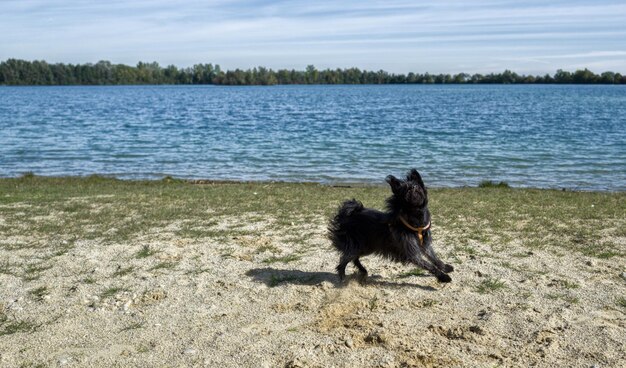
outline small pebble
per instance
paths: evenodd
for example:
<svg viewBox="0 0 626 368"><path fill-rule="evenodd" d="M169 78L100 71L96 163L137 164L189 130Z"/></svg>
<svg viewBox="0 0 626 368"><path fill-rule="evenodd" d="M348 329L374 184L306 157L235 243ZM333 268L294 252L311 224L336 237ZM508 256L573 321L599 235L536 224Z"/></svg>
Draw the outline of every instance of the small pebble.
<svg viewBox="0 0 626 368"><path fill-rule="evenodd" d="M197 352L198 351L192 348L189 348L184 351L184 354L189 355L195 355Z"/></svg>
<svg viewBox="0 0 626 368"><path fill-rule="evenodd" d="M350 338L349 338L345 340L345 344L347 347L352 349L354 346L353 340Z"/></svg>
<svg viewBox="0 0 626 368"><path fill-rule="evenodd" d="M58 359L58 364L61 365L66 365L72 361L71 357L63 356Z"/></svg>
<svg viewBox="0 0 626 368"><path fill-rule="evenodd" d="M319 287L323 290L327 290L333 288L333 284L331 282L327 281L322 281L319 285Z"/></svg>

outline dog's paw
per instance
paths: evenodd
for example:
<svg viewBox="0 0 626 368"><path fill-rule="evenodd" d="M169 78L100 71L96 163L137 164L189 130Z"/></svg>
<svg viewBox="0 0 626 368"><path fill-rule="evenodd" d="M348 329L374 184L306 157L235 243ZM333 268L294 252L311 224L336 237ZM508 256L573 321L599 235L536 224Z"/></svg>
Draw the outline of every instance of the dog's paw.
<svg viewBox="0 0 626 368"><path fill-rule="evenodd" d="M451 277L446 274L442 274L438 276L437 277L438 281L444 283L448 283L452 281Z"/></svg>
<svg viewBox="0 0 626 368"><path fill-rule="evenodd" d="M444 264L444 269L442 270L446 273L450 273L454 271L454 267L453 266L448 264Z"/></svg>
<svg viewBox="0 0 626 368"><path fill-rule="evenodd" d="M361 273L358 276L358 281L360 285L365 286L367 283L367 274Z"/></svg>

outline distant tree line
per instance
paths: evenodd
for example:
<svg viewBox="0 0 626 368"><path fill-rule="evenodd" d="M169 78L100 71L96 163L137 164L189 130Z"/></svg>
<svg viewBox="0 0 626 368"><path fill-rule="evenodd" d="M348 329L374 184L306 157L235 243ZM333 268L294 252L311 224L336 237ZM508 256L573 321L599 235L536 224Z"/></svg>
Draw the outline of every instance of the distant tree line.
<svg viewBox="0 0 626 368"><path fill-rule="evenodd" d="M100 61L94 64L65 64L61 63L51 64L44 61L29 61L12 59L0 63L0 85L118 85L141 84L212 84L217 76L223 74L219 67L211 64L199 64L192 67L180 69L172 65L163 68L157 62L149 63L140 62L134 67L121 64L113 64L108 61Z"/></svg>
<svg viewBox="0 0 626 368"><path fill-rule="evenodd" d="M61 63L51 64L44 61L29 61L14 59L0 62L0 85L124 85L147 84L196 84L241 85L312 84L626 84L626 75L608 71L600 74L596 74L587 69L570 72L559 69L554 75L546 74L542 76L523 75L507 70L501 73L479 74L435 74L423 73L394 74L383 71L369 71L356 68L318 70L312 65L307 66L305 70L274 70L263 67L244 70L239 69L222 71L219 65L207 64L197 64L192 67L180 68L173 65L162 67L156 62L148 63L140 62L135 66L113 64L108 61L100 61L94 64L65 64Z"/></svg>

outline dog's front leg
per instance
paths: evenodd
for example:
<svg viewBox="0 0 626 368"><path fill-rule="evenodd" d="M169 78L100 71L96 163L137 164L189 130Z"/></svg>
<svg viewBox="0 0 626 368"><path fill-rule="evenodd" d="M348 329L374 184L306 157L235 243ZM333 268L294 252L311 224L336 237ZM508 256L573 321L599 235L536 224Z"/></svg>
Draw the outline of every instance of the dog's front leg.
<svg viewBox="0 0 626 368"><path fill-rule="evenodd" d="M445 273L453 272L454 270L453 266L448 264L446 264L439 259L436 254L432 246L432 243L429 243L423 248L425 252L426 257L438 268Z"/></svg>
<svg viewBox="0 0 626 368"><path fill-rule="evenodd" d="M451 282L451 278L434 265L423 259L418 255L412 259L412 262L419 267L424 269L436 276L439 282L447 283Z"/></svg>

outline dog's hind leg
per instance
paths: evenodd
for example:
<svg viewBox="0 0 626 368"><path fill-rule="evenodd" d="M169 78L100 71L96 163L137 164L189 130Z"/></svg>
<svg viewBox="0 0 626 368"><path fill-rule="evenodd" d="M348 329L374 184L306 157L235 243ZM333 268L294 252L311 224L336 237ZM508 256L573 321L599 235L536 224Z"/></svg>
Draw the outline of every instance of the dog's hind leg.
<svg viewBox="0 0 626 368"><path fill-rule="evenodd" d="M447 283L452 281L449 276L434 265L423 259L422 260L419 256L411 260L414 264L428 271L432 274L436 276L439 282Z"/></svg>
<svg viewBox="0 0 626 368"><path fill-rule="evenodd" d="M446 264L439 259L436 254L431 244L428 244L426 247L422 248L426 252L424 252L427 258L438 268L445 273L453 272L454 270L453 266Z"/></svg>
<svg viewBox="0 0 626 368"><path fill-rule="evenodd" d="M361 284L365 284L366 282L367 277L368 273L366 269L361 263L358 257L357 258L353 260L354 265L358 268L359 272L359 281Z"/></svg>
<svg viewBox="0 0 626 368"><path fill-rule="evenodd" d="M361 263L358 257L357 258L353 260L354 265L358 268L359 272L364 274L367 275L368 273L366 269Z"/></svg>
<svg viewBox="0 0 626 368"><path fill-rule="evenodd" d="M346 255L342 255L340 259L340 262L336 268L339 277L342 282L345 278L345 269L347 265L352 259L351 257L347 257Z"/></svg>

